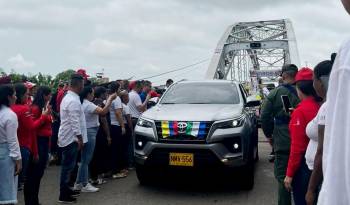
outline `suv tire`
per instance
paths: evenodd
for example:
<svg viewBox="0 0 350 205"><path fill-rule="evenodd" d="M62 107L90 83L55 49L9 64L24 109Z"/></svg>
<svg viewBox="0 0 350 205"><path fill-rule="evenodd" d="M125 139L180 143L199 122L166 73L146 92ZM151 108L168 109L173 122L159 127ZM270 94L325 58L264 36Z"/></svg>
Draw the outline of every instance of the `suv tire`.
<svg viewBox="0 0 350 205"><path fill-rule="evenodd" d="M140 184L143 185L148 185L152 184L153 177L153 173L151 169L147 168L143 165L136 164L136 174Z"/></svg>
<svg viewBox="0 0 350 205"><path fill-rule="evenodd" d="M252 190L254 186L255 170L255 165L253 161L250 162L242 168L241 173L242 178L241 179L240 183L241 187L245 190Z"/></svg>

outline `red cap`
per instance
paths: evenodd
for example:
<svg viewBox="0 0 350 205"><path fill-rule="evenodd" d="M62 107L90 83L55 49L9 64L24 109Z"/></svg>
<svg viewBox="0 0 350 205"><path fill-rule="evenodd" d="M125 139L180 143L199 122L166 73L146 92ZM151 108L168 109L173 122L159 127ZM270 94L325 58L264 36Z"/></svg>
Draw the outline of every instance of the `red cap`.
<svg viewBox="0 0 350 205"><path fill-rule="evenodd" d="M37 85L34 83L32 83L28 81L23 84L25 85L27 89L31 89Z"/></svg>
<svg viewBox="0 0 350 205"><path fill-rule="evenodd" d="M136 81L131 81L129 84L129 90L133 90L136 84Z"/></svg>
<svg viewBox="0 0 350 205"><path fill-rule="evenodd" d="M153 90L149 92L149 95L152 97L150 98L159 97L161 96L155 91Z"/></svg>
<svg viewBox="0 0 350 205"><path fill-rule="evenodd" d="M84 79L88 79L86 78L90 77L86 72L86 70L84 69L78 69L76 72L76 73L81 75Z"/></svg>
<svg viewBox="0 0 350 205"><path fill-rule="evenodd" d="M296 75L295 79L296 83L298 81L308 81L308 80L312 81L313 79L313 70L309 69L311 68L304 67L300 69Z"/></svg>

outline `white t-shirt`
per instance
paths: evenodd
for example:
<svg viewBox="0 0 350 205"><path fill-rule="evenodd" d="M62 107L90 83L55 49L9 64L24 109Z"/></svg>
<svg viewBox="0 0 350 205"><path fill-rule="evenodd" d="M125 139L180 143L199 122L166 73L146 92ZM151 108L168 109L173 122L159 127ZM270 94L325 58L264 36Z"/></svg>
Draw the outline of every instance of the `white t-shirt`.
<svg viewBox="0 0 350 205"><path fill-rule="evenodd" d="M9 156L15 160L17 160L21 159L20 147L19 145L17 133L18 125L18 119L16 114L8 107L4 105L2 107L0 104L0 144L7 144L10 152Z"/></svg>
<svg viewBox="0 0 350 205"><path fill-rule="evenodd" d="M134 118L138 118L140 117L142 113L139 111L137 107L141 105L142 105L141 97L140 97L138 93L133 90L129 94L129 101L128 105L130 110L131 117Z"/></svg>
<svg viewBox="0 0 350 205"><path fill-rule="evenodd" d="M88 128L92 128L99 127L100 123L99 122L99 115L95 113L95 112L98 107L98 106L91 102L85 99L83 102L82 106L84 111L86 122L86 127Z"/></svg>
<svg viewBox="0 0 350 205"><path fill-rule="evenodd" d="M323 167L324 179L318 202L319 205L328 205L332 204L337 205L350 204L350 102L350 40L341 47L334 64L330 78L327 96L327 106L324 141L323 152Z"/></svg>
<svg viewBox="0 0 350 205"><path fill-rule="evenodd" d="M127 105L123 103L122 105L123 107L123 113L122 111L123 115L123 119L125 125L126 124L128 123L127 118L128 115L130 115L130 110L128 106L129 105Z"/></svg>
<svg viewBox="0 0 350 205"><path fill-rule="evenodd" d="M321 125L325 125L326 106L325 102L320 108L318 113L316 117L311 121L308 124L306 128L306 133L307 135L310 139L305 155L306 163L309 169L312 170L314 169L314 161L317 150L318 144L318 126Z"/></svg>
<svg viewBox="0 0 350 205"><path fill-rule="evenodd" d="M110 109L110 114L111 124L114 125L120 126L119 120L118 122L116 115L116 111L119 109L123 109L122 104L120 97L118 96L112 103Z"/></svg>

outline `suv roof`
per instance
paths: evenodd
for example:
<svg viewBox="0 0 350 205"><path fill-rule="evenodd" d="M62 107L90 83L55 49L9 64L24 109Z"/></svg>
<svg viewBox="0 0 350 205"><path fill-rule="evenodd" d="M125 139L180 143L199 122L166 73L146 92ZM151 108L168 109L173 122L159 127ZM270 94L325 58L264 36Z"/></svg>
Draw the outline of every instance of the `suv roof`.
<svg viewBox="0 0 350 205"><path fill-rule="evenodd" d="M196 83L213 83L217 84L219 83L226 84L230 83L231 84L239 84L239 83L235 81L225 80L184 80L176 82L176 84L181 84Z"/></svg>

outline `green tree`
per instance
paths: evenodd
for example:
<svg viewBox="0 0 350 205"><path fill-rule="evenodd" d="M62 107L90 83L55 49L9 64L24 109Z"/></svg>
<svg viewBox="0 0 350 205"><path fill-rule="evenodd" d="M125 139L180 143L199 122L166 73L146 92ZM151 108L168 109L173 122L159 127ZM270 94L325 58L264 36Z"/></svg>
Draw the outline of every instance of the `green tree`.
<svg viewBox="0 0 350 205"><path fill-rule="evenodd" d="M25 76L24 75L12 72L9 76L10 76L12 83L18 83L23 82L23 79L27 77Z"/></svg>
<svg viewBox="0 0 350 205"><path fill-rule="evenodd" d="M70 78L72 74L77 73L74 70L70 69L65 71L64 71L56 75L57 76L53 79L52 86L53 88L57 88L60 81L64 81L65 82L69 81Z"/></svg>

